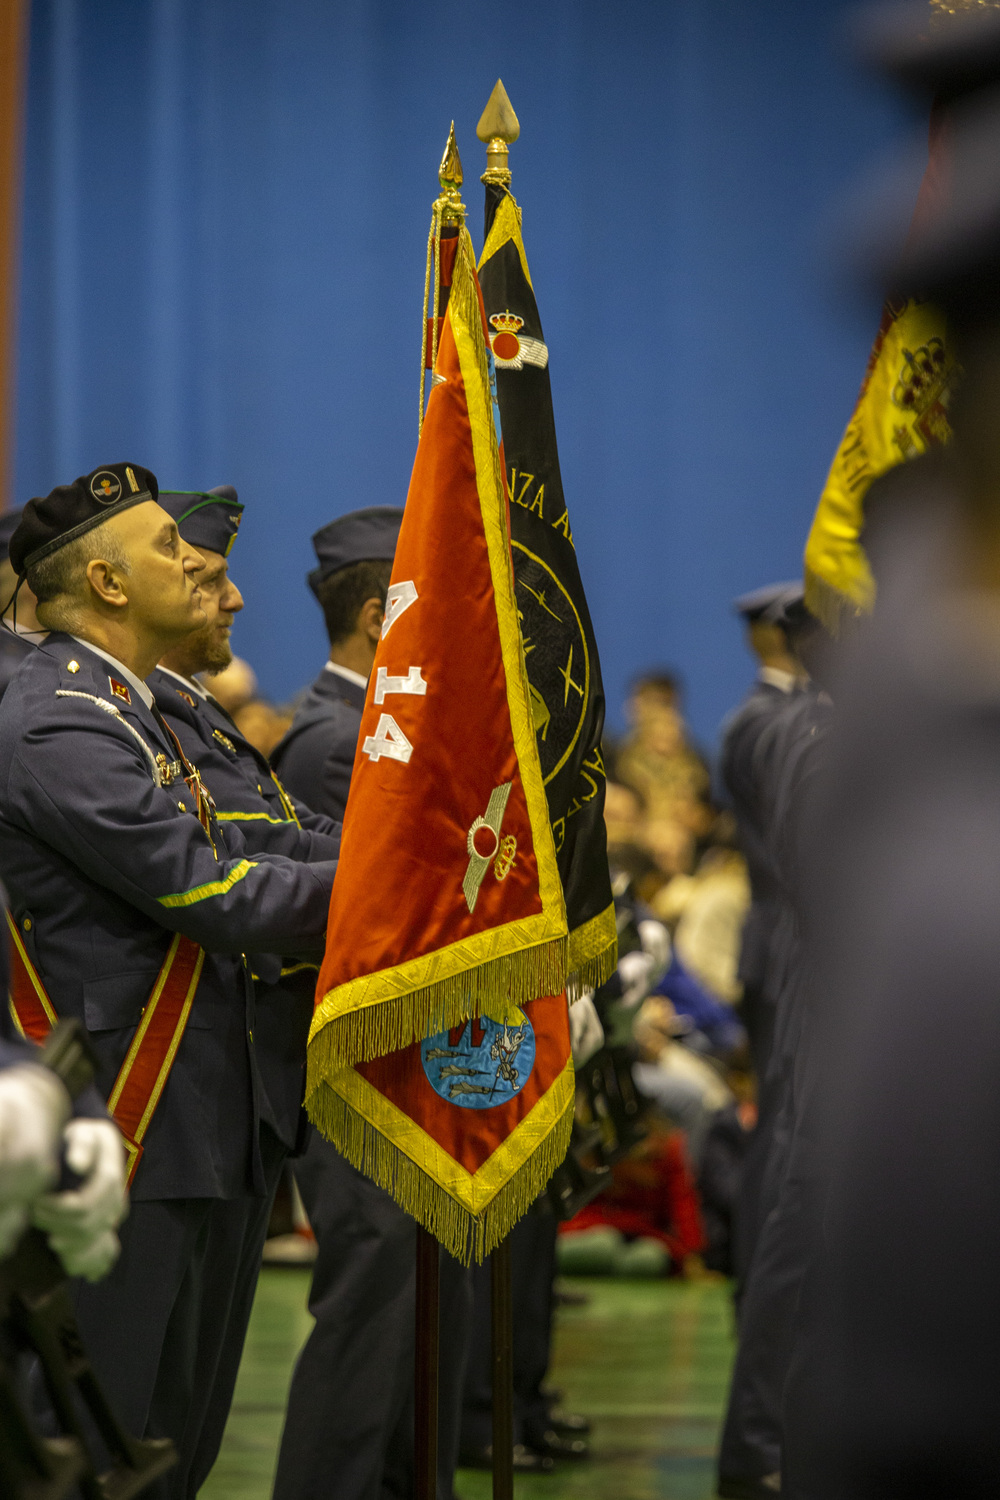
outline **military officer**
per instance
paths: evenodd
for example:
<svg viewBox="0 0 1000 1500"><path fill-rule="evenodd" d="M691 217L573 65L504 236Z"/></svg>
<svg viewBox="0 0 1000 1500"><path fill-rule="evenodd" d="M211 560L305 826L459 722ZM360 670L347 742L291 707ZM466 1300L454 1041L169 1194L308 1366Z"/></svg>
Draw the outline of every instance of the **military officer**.
<svg viewBox="0 0 1000 1500"><path fill-rule="evenodd" d="M242 1244L227 1231L234 1201L265 1192L268 1169L260 1151L260 1086L255 1058L253 989L245 954L280 952L315 957L322 949L335 865L249 851L237 825L218 822L198 774L157 710L145 680L161 657L207 620L196 578L205 562L158 503L155 475L136 464L112 463L29 503L10 546L11 563L36 595L40 624L51 633L23 664L0 706L0 869L11 899L15 1002L23 1028L37 1035L57 1013L81 1018L98 1056L98 1083L124 1138L132 1174L130 1215L122 1228L122 1258L104 1282L77 1291L79 1323L101 1381L130 1430L175 1439L181 1462L163 1484L163 1495L193 1495L193 1470L220 1373L226 1374L243 1331L233 1313Z"/></svg>
<svg viewBox="0 0 1000 1500"><path fill-rule="evenodd" d="M233 720L198 680L196 674L220 672L233 660L228 639L235 614L243 608L242 598L228 571L228 557L235 542L244 509L233 487L223 486L206 493L159 491L160 504L176 520L182 540L198 549L206 566L196 575L207 622L166 653L147 681L157 706L212 794L217 820L239 828L250 852L269 852L310 862L338 858L340 825L290 800L265 759L242 735ZM245 1326L249 1318L271 1203L283 1159L301 1142L306 1044L312 1012L317 967L294 959L283 965L280 956L253 954L252 962L255 984L255 1050L260 1078L261 1152L269 1168L263 1196L242 1199L247 1224L241 1226L237 1205L225 1228L244 1241L233 1316ZM219 1445L238 1370L239 1342L235 1337L229 1343L230 1367L217 1378L213 1407L192 1473L194 1490L205 1479Z"/></svg>
<svg viewBox="0 0 1000 1500"><path fill-rule="evenodd" d="M294 1371L274 1488L275 1500L326 1500L335 1475L337 1500L371 1500L413 1492L413 1335L415 1296L415 1224L384 1191L345 1161L316 1131L310 1131L308 1145L293 1169L319 1246L308 1304L316 1322ZM379 638L402 510L376 506L330 522L312 538L319 564L307 580L324 611L331 653L272 759L288 789L318 811L340 819L346 804L367 686ZM467 1272L442 1254L442 1332L439 1496L449 1500L457 1451L459 1411L470 1295Z"/></svg>
<svg viewBox="0 0 1000 1500"><path fill-rule="evenodd" d="M758 793L753 772L755 746L766 723L802 685L805 673L789 646L783 623L784 606L802 597L802 585L788 582L766 586L734 600L733 608L745 623L748 643L758 662L757 676L748 694L723 726L720 760L720 773L738 825L741 848L747 861L751 887L751 905L744 928L738 976L743 986L740 1014L746 1026L758 1080L765 1077L774 1021L773 984L768 984L768 946L774 926L777 879L767 854L766 832L761 826Z"/></svg>

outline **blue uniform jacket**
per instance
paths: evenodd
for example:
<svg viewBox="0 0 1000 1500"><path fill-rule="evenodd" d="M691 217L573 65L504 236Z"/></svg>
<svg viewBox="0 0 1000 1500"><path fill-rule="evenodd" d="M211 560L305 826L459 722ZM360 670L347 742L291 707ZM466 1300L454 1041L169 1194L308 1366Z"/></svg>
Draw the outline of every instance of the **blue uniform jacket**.
<svg viewBox="0 0 1000 1500"><path fill-rule="evenodd" d="M21 664L31 653L35 643L0 625L0 699L2 697Z"/></svg>
<svg viewBox="0 0 1000 1500"><path fill-rule="evenodd" d="M214 822L208 838L183 778L162 785L155 757L174 762L177 749L136 693L116 691L109 663L68 636L55 632L28 658L0 704L0 867L16 922L58 1012L82 1018L99 1058L98 1086L107 1097L175 931L205 947L205 963L185 1033L151 1125L131 1193L137 1199L232 1197L263 1186L257 1131L259 1090L253 1039L253 990L244 954L251 951L318 954L322 949L335 863L302 863L268 853L250 853L237 825Z"/></svg>
<svg viewBox="0 0 1000 1500"><path fill-rule="evenodd" d="M773 721L799 693L787 694L778 687L760 679L724 724L719 768L738 826L741 847L746 859L751 889L751 905L744 925L738 975L744 985L761 991L772 1006L776 1002L783 957L774 952L782 902L781 883L768 840L762 783L768 774L760 746L770 742L767 732Z"/></svg>
<svg viewBox="0 0 1000 1500"><path fill-rule="evenodd" d="M275 853L306 862L338 858L341 825L288 798L275 782L267 759L243 737L229 714L210 696L204 697L193 684L159 667L147 680L160 711L177 736L188 758L196 764L215 802L218 820L239 827L249 851ZM261 1114L285 1146L293 1150L299 1137L307 1038L313 1010L317 965L253 954L256 1002L255 1043L263 1091Z"/></svg>
<svg viewBox="0 0 1000 1500"><path fill-rule="evenodd" d="M310 807L333 818L342 819L349 791L365 699L365 690L334 671L324 668L310 690L287 733L272 753L271 760L288 789Z"/></svg>

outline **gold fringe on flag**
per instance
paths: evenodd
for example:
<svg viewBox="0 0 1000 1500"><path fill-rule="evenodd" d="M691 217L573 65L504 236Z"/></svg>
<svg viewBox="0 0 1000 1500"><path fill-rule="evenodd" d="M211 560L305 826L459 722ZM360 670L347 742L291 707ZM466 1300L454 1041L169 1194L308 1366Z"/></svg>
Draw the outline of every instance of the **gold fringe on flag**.
<svg viewBox="0 0 1000 1500"><path fill-rule="evenodd" d="M602 912L569 933L567 948L567 996L571 1004L586 991L595 989L607 982L616 971L618 959L618 936L613 902Z"/></svg>
<svg viewBox="0 0 1000 1500"><path fill-rule="evenodd" d="M352 1068L319 1085L307 1098L310 1117L321 1132L354 1167L375 1182L462 1264L481 1263L530 1208L568 1152L575 1105L574 1073L571 1060L555 1083L474 1176L465 1171L433 1139Z"/></svg>
<svg viewBox="0 0 1000 1500"><path fill-rule="evenodd" d="M566 983L566 938L526 947L517 941L518 932L543 919L529 918L475 936L379 973L352 981L328 993L316 1008L310 1034L307 1069L307 1093L333 1070L391 1053L480 1015L501 1023L515 1020L518 1009L531 1000L562 993ZM510 952L496 952L502 943L511 945ZM353 1008L341 1009L348 996Z"/></svg>

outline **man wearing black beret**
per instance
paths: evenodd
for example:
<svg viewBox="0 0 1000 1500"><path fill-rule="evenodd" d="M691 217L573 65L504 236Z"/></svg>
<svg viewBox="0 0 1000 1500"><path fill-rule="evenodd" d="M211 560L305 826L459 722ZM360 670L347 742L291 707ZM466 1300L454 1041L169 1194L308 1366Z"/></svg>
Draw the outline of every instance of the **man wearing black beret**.
<svg viewBox="0 0 1000 1500"><path fill-rule="evenodd" d="M39 1037L56 1015L74 1015L84 1023L98 1059L97 1082L122 1133L131 1168L131 1212L121 1231L122 1255L111 1276L76 1293L81 1330L100 1378L128 1429L175 1440L181 1459L160 1493L190 1497L197 1458L243 1330L233 1315L244 1244L232 1221L245 1222L245 1199L266 1193L266 1165L261 1158L253 985L245 953L316 954L322 949L335 866L249 851L237 825L219 821L198 773L157 710L145 680L161 658L207 620L197 579L206 564L158 502L156 476L137 465L118 462L29 502L10 544L11 563L37 597L40 624L51 633L26 660L0 705L0 871L12 904L13 1004L23 1030Z"/></svg>
<svg viewBox="0 0 1000 1500"><path fill-rule="evenodd" d="M175 520L182 539L198 549L206 563L197 577L207 621L167 652L148 680L157 706L190 760L196 763L216 803L216 818L239 829L251 853L270 852L309 862L338 858L340 825L288 797L264 756L246 740L235 723L196 675L219 673L231 662L230 629L244 601L229 573L229 560L245 509L231 485L204 492L160 491L159 502ZM260 1075L261 1155L266 1164L265 1196L244 1200L246 1224L233 1221L232 1232L243 1240L243 1255L234 1293L234 1316L244 1328L249 1318L273 1196L282 1162L301 1140L305 1123L302 1109L306 1048L317 974L316 965L269 954L253 954L256 1005L255 1049ZM238 1370L239 1345L231 1340L228 1371L221 1371L191 1478L194 1493L207 1476L220 1444Z"/></svg>
<svg viewBox="0 0 1000 1500"><path fill-rule="evenodd" d="M312 1128L306 1147L293 1169L319 1246L308 1303L316 1323L295 1368L275 1479L274 1500L317 1500L335 1492L338 1500L367 1500L376 1494L410 1494L413 1488L413 1353L415 1290L415 1224L384 1191L352 1166ZM341 820L346 805L368 683L380 635L402 509L376 506L339 517L312 537L319 565L307 579L323 610L331 654L272 758L289 790L315 809ZM456 1459L466 1336L471 1314L471 1284L464 1268L442 1254L439 1494L450 1498Z"/></svg>

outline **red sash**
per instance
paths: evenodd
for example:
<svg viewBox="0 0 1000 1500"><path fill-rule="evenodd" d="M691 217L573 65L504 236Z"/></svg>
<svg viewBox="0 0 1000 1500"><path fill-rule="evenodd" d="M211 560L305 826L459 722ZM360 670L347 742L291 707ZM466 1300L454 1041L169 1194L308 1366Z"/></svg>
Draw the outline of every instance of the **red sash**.
<svg viewBox="0 0 1000 1500"><path fill-rule="evenodd" d="M132 1182L143 1152L142 1143L166 1083L184 1033L204 961L204 950L190 939L176 933L143 1011L134 1037L108 1099L108 1108L123 1136L129 1158L128 1185ZM10 1007L16 1023L25 1036L42 1043L59 1018L8 911L11 966Z"/></svg>

